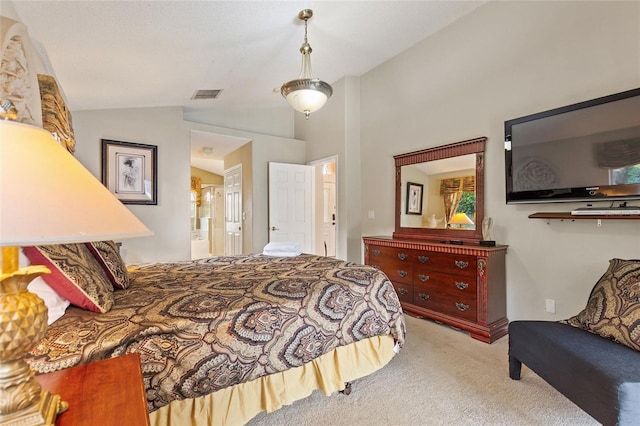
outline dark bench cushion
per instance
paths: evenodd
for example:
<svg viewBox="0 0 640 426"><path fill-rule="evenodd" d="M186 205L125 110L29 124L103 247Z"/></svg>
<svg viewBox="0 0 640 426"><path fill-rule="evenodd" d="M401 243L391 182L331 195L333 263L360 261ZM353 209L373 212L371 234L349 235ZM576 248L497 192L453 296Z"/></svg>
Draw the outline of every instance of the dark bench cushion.
<svg viewBox="0 0 640 426"><path fill-rule="evenodd" d="M552 386L597 420L606 425L619 424L623 425L638 424L640 417L640 352L589 332L566 324L548 321L514 321L509 324L509 348L510 376L514 379L520 379L520 363L524 363Z"/></svg>

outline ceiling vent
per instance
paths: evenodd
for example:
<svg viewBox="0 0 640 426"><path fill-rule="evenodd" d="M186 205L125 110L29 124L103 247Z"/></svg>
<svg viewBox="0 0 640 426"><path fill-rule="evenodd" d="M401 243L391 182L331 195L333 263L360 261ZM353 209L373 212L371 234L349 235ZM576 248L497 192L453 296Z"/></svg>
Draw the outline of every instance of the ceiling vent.
<svg viewBox="0 0 640 426"><path fill-rule="evenodd" d="M191 98L192 100L213 99L217 99L222 91L223 90L220 89L216 90L197 90Z"/></svg>

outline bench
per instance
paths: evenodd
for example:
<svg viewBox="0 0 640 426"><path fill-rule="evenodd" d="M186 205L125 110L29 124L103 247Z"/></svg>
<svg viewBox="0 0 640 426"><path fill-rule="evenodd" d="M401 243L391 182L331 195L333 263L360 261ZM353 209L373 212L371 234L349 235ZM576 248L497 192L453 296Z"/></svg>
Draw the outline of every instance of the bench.
<svg viewBox="0 0 640 426"><path fill-rule="evenodd" d="M521 376L521 367L523 363L561 393L603 425L640 425L640 352L616 342L564 323L547 321L514 321L509 324L509 374L511 379L519 380Z"/></svg>

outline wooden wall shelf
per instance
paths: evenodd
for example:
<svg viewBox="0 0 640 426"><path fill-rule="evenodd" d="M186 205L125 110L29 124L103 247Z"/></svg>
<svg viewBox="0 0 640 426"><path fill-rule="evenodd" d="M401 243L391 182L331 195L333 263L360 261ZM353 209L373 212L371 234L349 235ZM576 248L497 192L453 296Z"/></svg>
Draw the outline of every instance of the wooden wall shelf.
<svg viewBox="0 0 640 426"><path fill-rule="evenodd" d="M571 212L538 212L527 216L532 219L548 219L571 220L599 219L610 220L640 220L640 215L572 215Z"/></svg>

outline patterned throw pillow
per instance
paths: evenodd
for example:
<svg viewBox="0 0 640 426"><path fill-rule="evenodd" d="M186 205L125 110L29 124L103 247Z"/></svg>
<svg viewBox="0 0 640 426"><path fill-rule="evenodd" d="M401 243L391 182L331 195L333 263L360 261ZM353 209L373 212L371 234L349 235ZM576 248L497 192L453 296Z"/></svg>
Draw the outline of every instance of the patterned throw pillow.
<svg viewBox="0 0 640 426"><path fill-rule="evenodd" d="M129 279L125 263L121 257L117 245L112 241L102 241L98 242L93 242L85 243L94 256L103 267L105 272L113 285L114 289L126 289L129 284Z"/></svg>
<svg viewBox="0 0 640 426"><path fill-rule="evenodd" d="M612 259L607 270L594 287L590 295L586 308L575 316L570 318L564 322L575 327L582 328L606 338L611 339L634 349L640 351L640 260L632 260Z"/></svg>
<svg viewBox="0 0 640 426"><path fill-rule="evenodd" d="M62 244L54 245L27 247L22 248L25 254L33 265L43 265L51 270L51 274L46 274L42 276L46 283L60 295L78 307L91 311L104 313L110 310L113 305L113 287L102 267L94 257L85 244Z"/></svg>

